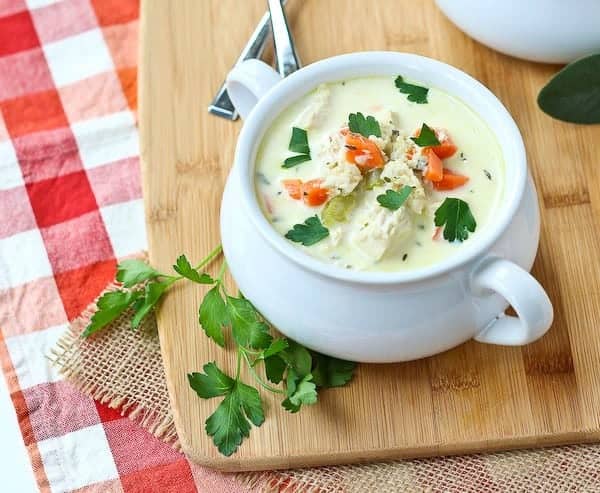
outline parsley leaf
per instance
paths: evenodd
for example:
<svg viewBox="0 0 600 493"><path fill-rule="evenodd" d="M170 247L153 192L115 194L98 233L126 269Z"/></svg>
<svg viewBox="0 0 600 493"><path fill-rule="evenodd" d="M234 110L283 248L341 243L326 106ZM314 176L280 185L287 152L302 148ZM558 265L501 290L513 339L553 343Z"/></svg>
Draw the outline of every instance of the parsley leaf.
<svg viewBox="0 0 600 493"><path fill-rule="evenodd" d="M256 349L263 349L268 348L272 340L268 326L264 321L260 320L256 311L252 304L248 300L227 296L227 305L232 327L232 334L235 340L239 345Z"/></svg>
<svg viewBox="0 0 600 493"><path fill-rule="evenodd" d="M307 154L299 154L286 158L282 167L288 169L307 161L311 160L311 156Z"/></svg>
<svg viewBox="0 0 600 493"><path fill-rule="evenodd" d="M310 405L317 403L317 393L316 386L312 381L312 376L310 373L300 378L293 369L288 369L287 386L286 390L287 398L282 402L282 406L287 410L292 413L298 412L303 404Z"/></svg>
<svg viewBox="0 0 600 493"><path fill-rule="evenodd" d="M139 283L156 278L161 274L145 262L138 259L129 259L123 261L118 264L117 269L116 280L122 283L124 287L129 288Z"/></svg>
<svg viewBox="0 0 600 493"><path fill-rule="evenodd" d="M211 362L204 365L203 369L205 373L192 372L187 375L190 387L202 398L205 399L225 395L231 391L235 384L235 380L224 373L217 367L215 362Z"/></svg>
<svg viewBox="0 0 600 493"><path fill-rule="evenodd" d="M349 114L349 129L351 132L360 134L367 138L371 135L378 137L381 137L381 130L378 121L372 116L365 117L361 112Z"/></svg>
<svg viewBox="0 0 600 493"><path fill-rule="evenodd" d="M294 225L292 230L288 231L285 236L288 239L295 242L300 243L305 246L310 246L320 241L329 235L329 230L323 226L319 218L315 215L306 219L304 224L298 224Z"/></svg>
<svg viewBox="0 0 600 493"><path fill-rule="evenodd" d="M287 368L286 363L277 355L268 357L264 359L265 368L265 372L268 380L278 385L283 379L284 372Z"/></svg>
<svg viewBox="0 0 600 493"><path fill-rule="evenodd" d="M264 421L264 414L259 394L257 390L236 380L233 388L206 421L205 428L207 434L213 438L213 442L224 456L231 456L237 449L244 438L249 436L251 426L249 421L256 426L260 426Z"/></svg>
<svg viewBox="0 0 600 493"><path fill-rule="evenodd" d="M277 354L289 347L289 341L283 338L279 338L281 339L276 339L272 341L269 347L264 351L262 357L267 358Z"/></svg>
<svg viewBox="0 0 600 493"><path fill-rule="evenodd" d="M189 261L185 255L182 255L177 258L176 263L173 268L177 273L186 278L194 282L201 284L212 284L215 282L211 277L211 276L205 273L200 274L199 272L192 267Z"/></svg>
<svg viewBox="0 0 600 493"><path fill-rule="evenodd" d="M354 371L356 367L356 363L320 354L312 351L313 368L312 370L313 380L317 387L334 387L343 386L351 380Z"/></svg>
<svg viewBox="0 0 600 493"><path fill-rule="evenodd" d="M423 123L420 131L418 137L411 137L411 140L416 144L421 147L436 146L441 144L437 137L434 131L430 127Z"/></svg>
<svg viewBox="0 0 600 493"><path fill-rule="evenodd" d="M141 291L119 291L105 292L97 301L98 310L93 314L88 325L82 334L82 337L87 337L102 329L115 320L131 305L144 293Z"/></svg>
<svg viewBox="0 0 600 493"><path fill-rule="evenodd" d="M408 94L407 99L412 102L419 104L424 104L428 103L427 97L429 89L424 87L404 82L403 77L399 75L395 80L395 85L401 93Z"/></svg>
<svg viewBox="0 0 600 493"><path fill-rule="evenodd" d="M287 348L279 354L285 362L299 377L303 377L311 373L312 359L310 352L303 346L289 339Z"/></svg>
<svg viewBox="0 0 600 493"><path fill-rule="evenodd" d="M207 434L212 437L215 444L223 455L229 456L236 451L244 437L248 437L251 428L250 423L259 426L264 422L264 414L259 393L256 389L241 383L238 379L234 379L224 373L212 362L203 366L204 373L191 373L187 375L189 385L201 398L205 399L225 395L225 399L221 402L212 415L206 420L205 427Z"/></svg>
<svg viewBox="0 0 600 493"><path fill-rule="evenodd" d="M307 133L306 130L296 127L292 127L292 134L288 148L291 151L299 154L289 157L284 161L283 168L291 168L311 159Z"/></svg>
<svg viewBox="0 0 600 493"><path fill-rule="evenodd" d="M303 129L296 127L292 127L292 135L288 147L290 151L297 153L306 154L310 154L310 148L309 150L307 131Z"/></svg>
<svg viewBox="0 0 600 493"><path fill-rule="evenodd" d="M224 339L223 328L230 324L229 313L226 304L221 295L219 284L207 292L203 299L199 309L199 322L206 335L215 341L219 346L224 347L225 341Z"/></svg>
<svg viewBox="0 0 600 493"><path fill-rule="evenodd" d="M386 190L385 194L378 195L376 198L380 205L384 207L393 211L398 210L405 202L408 198L413 189L411 186L405 185L399 192L391 189Z"/></svg>
<svg viewBox="0 0 600 493"><path fill-rule="evenodd" d="M136 329L147 314L157 305L165 291L173 282L171 279L170 281L154 282L150 282L146 284L143 297L136 301L136 305L134 305L135 311L136 312L131 323L132 328Z"/></svg>
<svg viewBox="0 0 600 493"><path fill-rule="evenodd" d="M457 240L461 242L468 238L470 232L474 232L476 228L476 222L470 210L468 203L458 198L446 198L442 204L438 208L435 212L434 219L435 225L439 227L445 225L443 235L445 239L451 242Z"/></svg>

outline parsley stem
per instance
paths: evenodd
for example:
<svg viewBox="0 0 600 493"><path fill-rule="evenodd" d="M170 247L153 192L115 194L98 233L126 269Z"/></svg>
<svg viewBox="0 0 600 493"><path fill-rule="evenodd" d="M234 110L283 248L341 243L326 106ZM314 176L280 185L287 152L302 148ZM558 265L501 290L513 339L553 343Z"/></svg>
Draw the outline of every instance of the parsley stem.
<svg viewBox="0 0 600 493"><path fill-rule="evenodd" d="M242 351L241 346L239 349L238 347L237 358L237 364L236 375L235 380L238 381L240 376L241 366Z"/></svg>
<svg viewBox="0 0 600 493"><path fill-rule="evenodd" d="M223 245L219 244L194 268L194 270L198 270L206 265L222 252L222 246Z"/></svg>
<svg viewBox="0 0 600 493"><path fill-rule="evenodd" d="M258 374L250 362L247 354L245 348L240 346L238 354L242 354L248 365L248 367L253 376L259 385L265 389L271 392L279 394L284 394L286 393L282 390L271 386L265 382L263 380Z"/></svg>
<svg viewBox="0 0 600 493"><path fill-rule="evenodd" d="M227 267L227 263L225 259L223 259L223 262L220 268L218 273L217 280L218 283L222 283L222 279L224 275L225 271Z"/></svg>

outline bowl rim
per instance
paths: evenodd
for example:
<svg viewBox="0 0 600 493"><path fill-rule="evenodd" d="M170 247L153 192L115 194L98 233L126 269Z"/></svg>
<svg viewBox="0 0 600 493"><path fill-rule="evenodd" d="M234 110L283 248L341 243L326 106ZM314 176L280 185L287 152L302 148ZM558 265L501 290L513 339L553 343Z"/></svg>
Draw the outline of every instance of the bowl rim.
<svg viewBox="0 0 600 493"><path fill-rule="evenodd" d="M458 268L486 253L508 227L518 209L525 191L528 172L524 143L518 128L509 112L493 93L477 80L455 67L433 59L415 54L385 51L366 51L340 55L318 61L304 67L276 84L261 98L248 116L240 133L236 147L233 172L239 177L243 212L247 213L254 226L266 241L277 251L306 270L330 278L362 284L392 284L414 282L442 275ZM398 69L393 72L425 84L434 79L439 83L429 85L440 89L460 99L484 120L496 137L504 155L505 174L503 207L493 222L488 222L484 230L475 240L441 262L411 270L386 272L347 270L324 262L312 256L293 245L275 230L265 217L259 205L255 190L254 176L255 160L259 145L266 131L281 112L288 106L311 91L321 83L351 78L342 74L356 74L353 77L391 75L390 65ZM467 100L484 110L487 118L471 104ZM497 125L502 131L501 137L495 129Z"/></svg>

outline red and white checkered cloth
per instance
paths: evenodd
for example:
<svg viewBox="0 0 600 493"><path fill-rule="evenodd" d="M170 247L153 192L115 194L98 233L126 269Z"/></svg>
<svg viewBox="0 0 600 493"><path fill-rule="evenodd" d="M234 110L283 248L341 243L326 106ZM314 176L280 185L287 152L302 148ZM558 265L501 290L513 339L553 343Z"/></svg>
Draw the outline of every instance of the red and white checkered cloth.
<svg viewBox="0 0 600 493"><path fill-rule="evenodd" d="M116 259L139 252L146 247L139 169L136 117L136 63L139 7L137 0L0 0L0 359L37 483L41 491L115 491L138 492L239 491L232 477L192 465L185 458L121 415L79 393L59 376L45 357L66 329L67 322L77 316L115 275Z"/></svg>

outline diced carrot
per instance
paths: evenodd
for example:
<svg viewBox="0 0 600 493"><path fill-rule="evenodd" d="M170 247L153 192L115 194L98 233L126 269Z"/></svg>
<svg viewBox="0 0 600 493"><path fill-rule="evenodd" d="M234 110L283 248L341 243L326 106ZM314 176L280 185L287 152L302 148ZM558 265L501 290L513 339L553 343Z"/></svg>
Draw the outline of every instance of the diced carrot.
<svg viewBox="0 0 600 493"><path fill-rule="evenodd" d="M291 198L298 200L302 198L302 181L299 179L288 179L282 181L282 183Z"/></svg>
<svg viewBox="0 0 600 493"><path fill-rule="evenodd" d="M348 149L346 153L346 159L351 162L357 165L361 171L365 171L376 168L383 167L384 163L383 154L375 142L359 134L350 132L344 128L341 132L345 137L345 142Z"/></svg>
<svg viewBox="0 0 600 493"><path fill-rule="evenodd" d="M454 173L450 170L445 167L443 171L443 176L441 180L433 183L434 188L438 190L452 190L461 186L465 184L469 179L468 177L463 175Z"/></svg>
<svg viewBox="0 0 600 493"><path fill-rule="evenodd" d="M427 157L427 165L423 174L424 178L425 178L433 182L439 182L443 177L443 165L441 159L435 154L431 148L424 148L421 153Z"/></svg>
<svg viewBox="0 0 600 493"><path fill-rule="evenodd" d="M297 200L303 199L306 204L310 206L318 206L323 204L328 199L328 189L319 187L323 180L319 179L310 180L304 183L298 179L290 179L288 180L283 180L282 182L291 198Z"/></svg>
<svg viewBox="0 0 600 493"><path fill-rule="evenodd" d="M319 187L323 180L317 179L313 179L305 183L303 187L303 199L306 204L310 206L317 206L321 205L327 201L328 195L328 189Z"/></svg>
<svg viewBox="0 0 600 493"><path fill-rule="evenodd" d="M440 159L444 159L452 156L457 152L457 148L448 132L444 129L437 129L433 129L436 136L440 142L440 144L435 146L430 147ZM415 133L415 137L419 137L421 129L418 129Z"/></svg>

